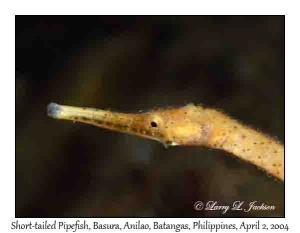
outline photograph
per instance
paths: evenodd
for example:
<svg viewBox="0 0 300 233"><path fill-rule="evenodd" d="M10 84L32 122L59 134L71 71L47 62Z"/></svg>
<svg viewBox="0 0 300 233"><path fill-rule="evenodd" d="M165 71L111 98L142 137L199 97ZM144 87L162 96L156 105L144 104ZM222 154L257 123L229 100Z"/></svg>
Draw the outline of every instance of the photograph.
<svg viewBox="0 0 300 233"><path fill-rule="evenodd" d="M285 15L94 15L15 15L15 218L238 218L285 218L285 158L284 154L285 134Z"/></svg>

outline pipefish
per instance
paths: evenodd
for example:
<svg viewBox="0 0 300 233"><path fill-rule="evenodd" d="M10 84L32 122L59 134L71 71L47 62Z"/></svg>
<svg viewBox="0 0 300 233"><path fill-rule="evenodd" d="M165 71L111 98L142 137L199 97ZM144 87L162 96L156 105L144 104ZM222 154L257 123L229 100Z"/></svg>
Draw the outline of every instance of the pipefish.
<svg viewBox="0 0 300 233"><path fill-rule="evenodd" d="M74 121L94 125L98 127L114 131L126 133L154 140L161 142L165 146L199 146L226 151L241 159L258 167L279 180L284 181L284 146L279 142L271 137L260 132L245 125L217 110L191 104L182 107L176 108L157 109L146 112L132 113L122 113L99 109L59 105L55 103L50 103L47 108L48 116L54 118Z"/></svg>

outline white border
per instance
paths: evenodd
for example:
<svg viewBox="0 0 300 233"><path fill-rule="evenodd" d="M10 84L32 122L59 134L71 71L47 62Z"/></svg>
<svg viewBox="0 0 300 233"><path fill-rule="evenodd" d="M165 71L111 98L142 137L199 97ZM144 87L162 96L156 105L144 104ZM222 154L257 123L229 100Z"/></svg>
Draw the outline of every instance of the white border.
<svg viewBox="0 0 300 233"><path fill-rule="evenodd" d="M261 0L241 1L243 0L227 1L222 0L218 1L164 1L160 0L150 1L117 1L113 0L107 1L81 1L75 0L63 1L59 0L45 1L40 0L32 1L2 1L0 19L1 27L0 48L1 60L1 89L0 93L1 109L1 143L2 147L1 154L1 206L1 217L0 226L1 232L8 232L12 221L14 221L15 199L14 191L15 187L15 108L15 92L14 61L15 57L14 14L21 14L93 14L97 15L122 14L144 14L148 15L155 14L192 14L201 15L220 14L224 15L263 14L277 14L286 15L286 121L286 137L285 141L286 149L286 219L262 219L263 222L289 223L291 232L296 232L299 227L299 221L297 217L299 213L299 181L298 176L300 160L300 154L296 147L299 142L299 134L300 130L299 123L300 119L299 108L300 91L299 70L299 18L297 10L296 1ZM232 222L239 223L243 221L255 222L255 219L207 219L211 222ZM166 219L169 223L192 222L194 219ZM105 223L114 222L125 222L127 219L102 219ZM142 219L143 222L151 222L155 219ZM72 221L72 219L65 219L65 221ZM92 222L95 219L87 219ZM134 218L128 220L134 222ZM22 222L27 220L21 218ZM163 222L163 219L156 219Z"/></svg>

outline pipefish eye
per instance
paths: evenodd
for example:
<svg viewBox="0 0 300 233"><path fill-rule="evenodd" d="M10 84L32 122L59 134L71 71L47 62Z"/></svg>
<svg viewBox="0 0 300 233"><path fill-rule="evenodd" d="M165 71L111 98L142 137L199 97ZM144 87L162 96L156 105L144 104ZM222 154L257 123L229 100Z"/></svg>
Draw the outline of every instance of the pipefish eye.
<svg viewBox="0 0 300 233"><path fill-rule="evenodd" d="M151 126L153 127L157 127L158 126L156 122L155 121L151 121Z"/></svg>

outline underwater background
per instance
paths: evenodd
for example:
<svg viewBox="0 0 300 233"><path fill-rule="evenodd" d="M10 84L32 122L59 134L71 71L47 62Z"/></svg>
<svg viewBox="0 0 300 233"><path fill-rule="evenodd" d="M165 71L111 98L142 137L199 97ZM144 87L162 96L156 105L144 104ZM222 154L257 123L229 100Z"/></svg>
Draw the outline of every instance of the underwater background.
<svg viewBox="0 0 300 233"><path fill-rule="evenodd" d="M159 107L180 106L191 103L219 109L246 124L276 138L284 144L285 26L285 16L16 16L16 182L16 217L238 217L284 217L284 183L275 180L253 166L237 159L225 152L197 147L173 147L166 149L160 143L83 124L56 120L47 117L46 108L51 101L60 104L107 109L124 112L135 112ZM225 215L220 211L198 211L193 208L196 201L216 201L218 205L231 205L236 201L245 201L245 206L254 201L277 207L272 211L228 211Z"/></svg>

